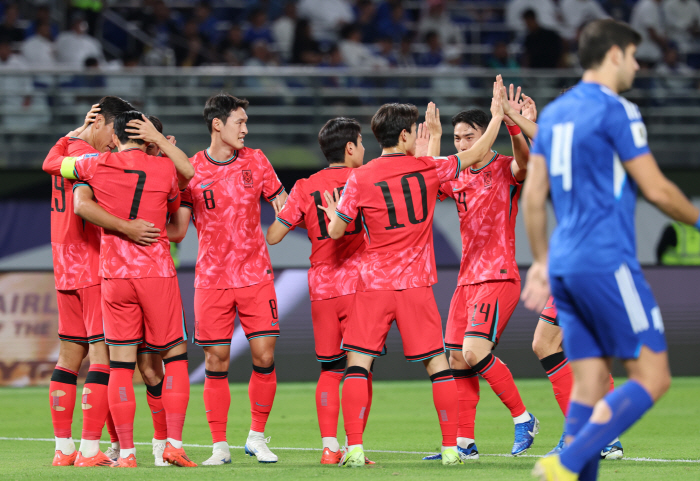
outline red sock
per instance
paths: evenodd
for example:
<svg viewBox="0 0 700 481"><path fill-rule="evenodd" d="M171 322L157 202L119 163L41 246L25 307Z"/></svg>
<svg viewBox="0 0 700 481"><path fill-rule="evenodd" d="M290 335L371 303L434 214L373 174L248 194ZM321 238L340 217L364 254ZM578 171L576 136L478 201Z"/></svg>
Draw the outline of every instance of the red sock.
<svg viewBox="0 0 700 481"><path fill-rule="evenodd" d="M113 443L118 443L119 441L118 437L114 423L111 413L111 412L108 411L106 422L106 426L110 437L110 441Z"/></svg>
<svg viewBox="0 0 700 481"><path fill-rule="evenodd" d="M563 351L546 357L540 360L542 365L545 370L552 385L556 401L559 405L562 412L566 417L568 410L569 400L573 384L573 372Z"/></svg>
<svg viewBox="0 0 700 481"><path fill-rule="evenodd" d="M342 407L346 434L348 438L348 445L353 445L362 444L362 437L367 409L369 402L369 390L367 384L369 374L367 370L359 366L349 366L345 375L342 392Z"/></svg>
<svg viewBox="0 0 700 481"><path fill-rule="evenodd" d="M370 371L368 374L368 399L367 408L365 413L364 420L363 433L366 428L367 423L371 409L373 393L373 373Z"/></svg>
<svg viewBox="0 0 700 481"><path fill-rule="evenodd" d="M513 418L525 413L526 409L515 384L512 374L505 364L498 358L489 353L483 360L473 367L473 370L478 372L489 384L492 389L510 411Z"/></svg>
<svg viewBox="0 0 700 481"><path fill-rule="evenodd" d="M610 387L609 391L613 391L615 388L614 380L612 374L610 374Z"/></svg>
<svg viewBox="0 0 700 481"><path fill-rule="evenodd" d="M340 395L339 390L343 375L343 370L338 371L328 370L321 372L316 389L316 403L318 420L320 429L321 437L336 437L340 407Z"/></svg>
<svg viewBox="0 0 700 481"><path fill-rule="evenodd" d="M273 404L277 385L276 372L273 364L269 367L263 368L253 365L253 371L250 379L248 392L251 406L251 431L263 433Z"/></svg>
<svg viewBox="0 0 700 481"><path fill-rule="evenodd" d="M77 373L62 367L56 366L53 372L50 383L50 403L52 420L54 431L54 436L60 438L71 438L71 427L76 397Z"/></svg>
<svg viewBox="0 0 700 481"><path fill-rule="evenodd" d="M475 439L475 420L476 410L480 397L480 391L478 377L475 371L469 369L464 370L452 370L453 376L455 380L458 393L459 406L458 437L464 438Z"/></svg>
<svg viewBox="0 0 700 481"><path fill-rule="evenodd" d="M432 382L433 400L438 416L443 439L442 446L457 446L457 438L459 411L458 391L451 370L445 370L429 376Z"/></svg>
<svg viewBox="0 0 700 481"><path fill-rule="evenodd" d="M224 442L227 440L227 421L231 398L227 371L219 372L205 370L204 392L203 396L204 400L206 415L211 433L213 443Z"/></svg>
<svg viewBox="0 0 700 481"><path fill-rule="evenodd" d="M163 379L159 384L152 386L146 385L147 391L147 400L151 413L154 429L153 439L164 440L167 438L167 427L166 414L162 400L162 395Z"/></svg>
<svg viewBox="0 0 700 481"><path fill-rule="evenodd" d="M188 367L187 352L164 360L165 370L163 387L162 402L166 413L167 437L178 441L182 441L182 434L190 392L190 383L188 371Z"/></svg>
<svg viewBox="0 0 700 481"><path fill-rule="evenodd" d="M121 449L129 449L134 448L133 439L133 426L136 406L133 385L133 378L136 362L126 362L110 361L110 372L108 389L109 409L112 416L119 441Z"/></svg>
<svg viewBox="0 0 700 481"><path fill-rule="evenodd" d="M110 369L108 365L98 364L91 364L89 370L84 387L82 398L83 420L82 439L89 440L99 440L109 411L108 386L110 373Z"/></svg>

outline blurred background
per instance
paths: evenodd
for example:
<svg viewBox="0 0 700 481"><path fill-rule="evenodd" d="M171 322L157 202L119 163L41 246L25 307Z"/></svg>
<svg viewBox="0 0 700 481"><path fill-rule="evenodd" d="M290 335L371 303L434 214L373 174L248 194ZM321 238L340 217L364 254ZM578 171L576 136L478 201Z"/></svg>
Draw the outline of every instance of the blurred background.
<svg viewBox="0 0 700 481"><path fill-rule="evenodd" d="M366 161L380 154L368 124L377 107L386 102L411 102L422 111L429 100L438 103L444 129L442 153L453 153L450 117L466 107L489 108L494 75L502 73L505 82L520 85L542 110L549 101L578 81L577 36L590 20L609 17L631 23L644 37L637 53L641 68L634 86L625 96L639 105L648 129L650 145L663 171L700 206L700 2L696 0L238 0L27 0L19 2L0 1L0 385L47 384L58 352L50 241L50 177L40 170L45 155L58 138L81 124L89 107L105 95L118 95L163 121L165 134L176 136L179 146L190 155L209 146L209 136L201 115L205 99L221 90L250 100L247 146L263 149L289 192L296 180L325 166L316 138L320 128L330 117L355 117L363 126ZM682 226L672 224L642 199L637 212L638 253L664 313L674 375L700 375L697 353L700 348L700 236ZM310 245L303 232L293 231L283 243L270 249L276 275L282 330L276 359L281 380L314 380L319 370L314 356L306 275ZM440 269L436 295L444 321L456 282L461 246L455 206L449 201L437 207L435 219L436 260ZM538 316L519 306L498 350L516 376L540 377L542 369L529 347ZM396 379L424 377L422 366L404 363L396 330L389 335L389 355L377 365L378 376ZM192 229L178 250L183 300L192 326L193 269L197 252L196 234ZM245 338L233 336L231 379L245 380L250 370ZM526 268L531 258L521 219L516 232L518 264ZM200 347L190 348L192 376L196 382L203 357ZM505 128L493 149L508 155L512 148ZM273 210L265 203L262 218L264 230L274 219Z"/></svg>

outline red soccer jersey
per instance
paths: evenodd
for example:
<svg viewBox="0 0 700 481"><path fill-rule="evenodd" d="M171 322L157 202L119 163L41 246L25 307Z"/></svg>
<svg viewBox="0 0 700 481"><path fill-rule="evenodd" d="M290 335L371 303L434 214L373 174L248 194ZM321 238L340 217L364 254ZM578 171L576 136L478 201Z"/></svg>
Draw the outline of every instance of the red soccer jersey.
<svg viewBox="0 0 700 481"><path fill-rule="evenodd" d="M360 219L355 219L353 223L349 224L343 237L334 241L328 236L326 214L316 205L327 205L322 195L326 191L332 193L335 188L341 191L353 169L343 166L332 166L312 175L308 178L297 181L277 219L289 229L305 221L309 239L312 243L311 264L308 274L310 297L313 301L333 298L356 293L361 255L365 248L364 235Z"/></svg>
<svg viewBox="0 0 700 481"><path fill-rule="evenodd" d="M122 219L140 218L153 223L161 231L157 241L149 246L139 246L120 233L104 230L101 241L100 262L100 272L103 278L138 278L171 277L176 275L166 231L166 219L168 211L175 211L179 206L179 194L176 170L171 160L161 157L149 156L137 147L116 153L107 152L95 157L79 158L75 165L75 173L79 183L87 183L93 189L96 201L109 213Z"/></svg>
<svg viewBox="0 0 700 481"><path fill-rule="evenodd" d="M398 290L434 285L437 281L434 256L432 228L434 209L440 184L456 178L459 171L459 159L455 156L433 158L429 157L416 158L402 154L384 155L353 171L348 180L337 208L338 215L348 223L360 216L366 230L368 246L362 255L359 290L363 291L380 290Z"/></svg>
<svg viewBox="0 0 700 481"><path fill-rule="evenodd" d="M514 232L522 183L515 179L511 166L514 158L495 153L492 159L489 163L477 170L470 168L461 172L458 179L442 185L440 189L439 198L443 200L448 197L455 199L459 215L462 241L462 256L458 281L458 285L468 285L492 280L521 279L515 258L515 236Z"/></svg>
<svg viewBox="0 0 700 481"><path fill-rule="evenodd" d="M199 152L190 159L196 174L182 194L182 205L191 208L199 242L199 249L196 267L195 288L221 289L245 287L273 279L273 272L260 222L260 198L262 194L270 202L285 191L266 156L261 151L247 148L235 152L232 158L223 162L218 162L211 158L206 151Z"/></svg>
<svg viewBox="0 0 700 481"><path fill-rule="evenodd" d="M73 201L73 180L63 178L60 174L61 160L67 156L98 155L99 152L83 139L62 137L50 151L43 165L43 170L52 175L51 226L51 240L56 290L71 290L100 284L99 267L100 238L101 229L74 214Z"/></svg>

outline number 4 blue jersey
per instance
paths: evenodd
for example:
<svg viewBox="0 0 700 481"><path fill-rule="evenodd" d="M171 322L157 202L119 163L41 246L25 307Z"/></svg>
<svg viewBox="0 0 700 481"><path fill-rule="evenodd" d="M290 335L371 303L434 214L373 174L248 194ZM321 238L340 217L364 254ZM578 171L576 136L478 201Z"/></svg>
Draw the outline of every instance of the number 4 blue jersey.
<svg viewBox="0 0 700 481"><path fill-rule="evenodd" d="M624 262L632 269L638 269L634 223L634 212L636 201L636 184L627 175L622 163L649 152L645 127L638 107L605 87L594 83L581 82L547 106L540 117L539 130L531 152L545 156L547 165L553 205L558 224L550 240L549 259L550 275L613 272Z"/></svg>

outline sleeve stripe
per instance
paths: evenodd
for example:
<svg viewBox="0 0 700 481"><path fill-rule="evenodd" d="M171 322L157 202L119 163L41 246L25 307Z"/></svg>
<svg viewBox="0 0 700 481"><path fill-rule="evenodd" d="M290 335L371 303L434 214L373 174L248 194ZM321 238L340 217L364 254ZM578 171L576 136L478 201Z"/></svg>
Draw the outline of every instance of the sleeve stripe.
<svg viewBox="0 0 700 481"><path fill-rule="evenodd" d="M181 201L181 207L185 207L191 210L193 210L193 204L189 202L185 201Z"/></svg>
<svg viewBox="0 0 700 481"><path fill-rule="evenodd" d="M174 197L170 199L169 197L168 202L168 203L173 202L179 197L179 193L174 196Z"/></svg>
<svg viewBox="0 0 700 481"><path fill-rule="evenodd" d="M455 156L457 160L457 170L454 178L456 179L459 178L459 175L461 171L461 161L458 156Z"/></svg>
<svg viewBox="0 0 700 481"><path fill-rule="evenodd" d="M284 192L285 190L284 186L280 186L280 188L276 191L271 196L267 198L269 202L273 200Z"/></svg>
<svg viewBox="0 0 700 481"><path fill-rule="evenodd" d="M86 186L91 188L91 187L87 182L81 181L82 182L78 182L73 185L73 192L77 187L82 186Z"/></svg>
<svg viewBox="0 0 700 481"><path fill-rule="evenodd" d="M351 223L354 219L340 212L336 209L336 213L341 219L347 223Z"/></svg>
<svg viewBox="0 0 700 481"><path fill-rule="evenodd" d="M62 177L69 179L80 179L75 168L76 161L76 157L65 157L61 163L60 172Z"/></svg>
<svg viewBox="0 0 700 481"><path fill-rule="evenodd" d="M278 221L286 227L290 229L292 228L292 224L287 221L283 219L278 216L276 219Z"/></svg>

